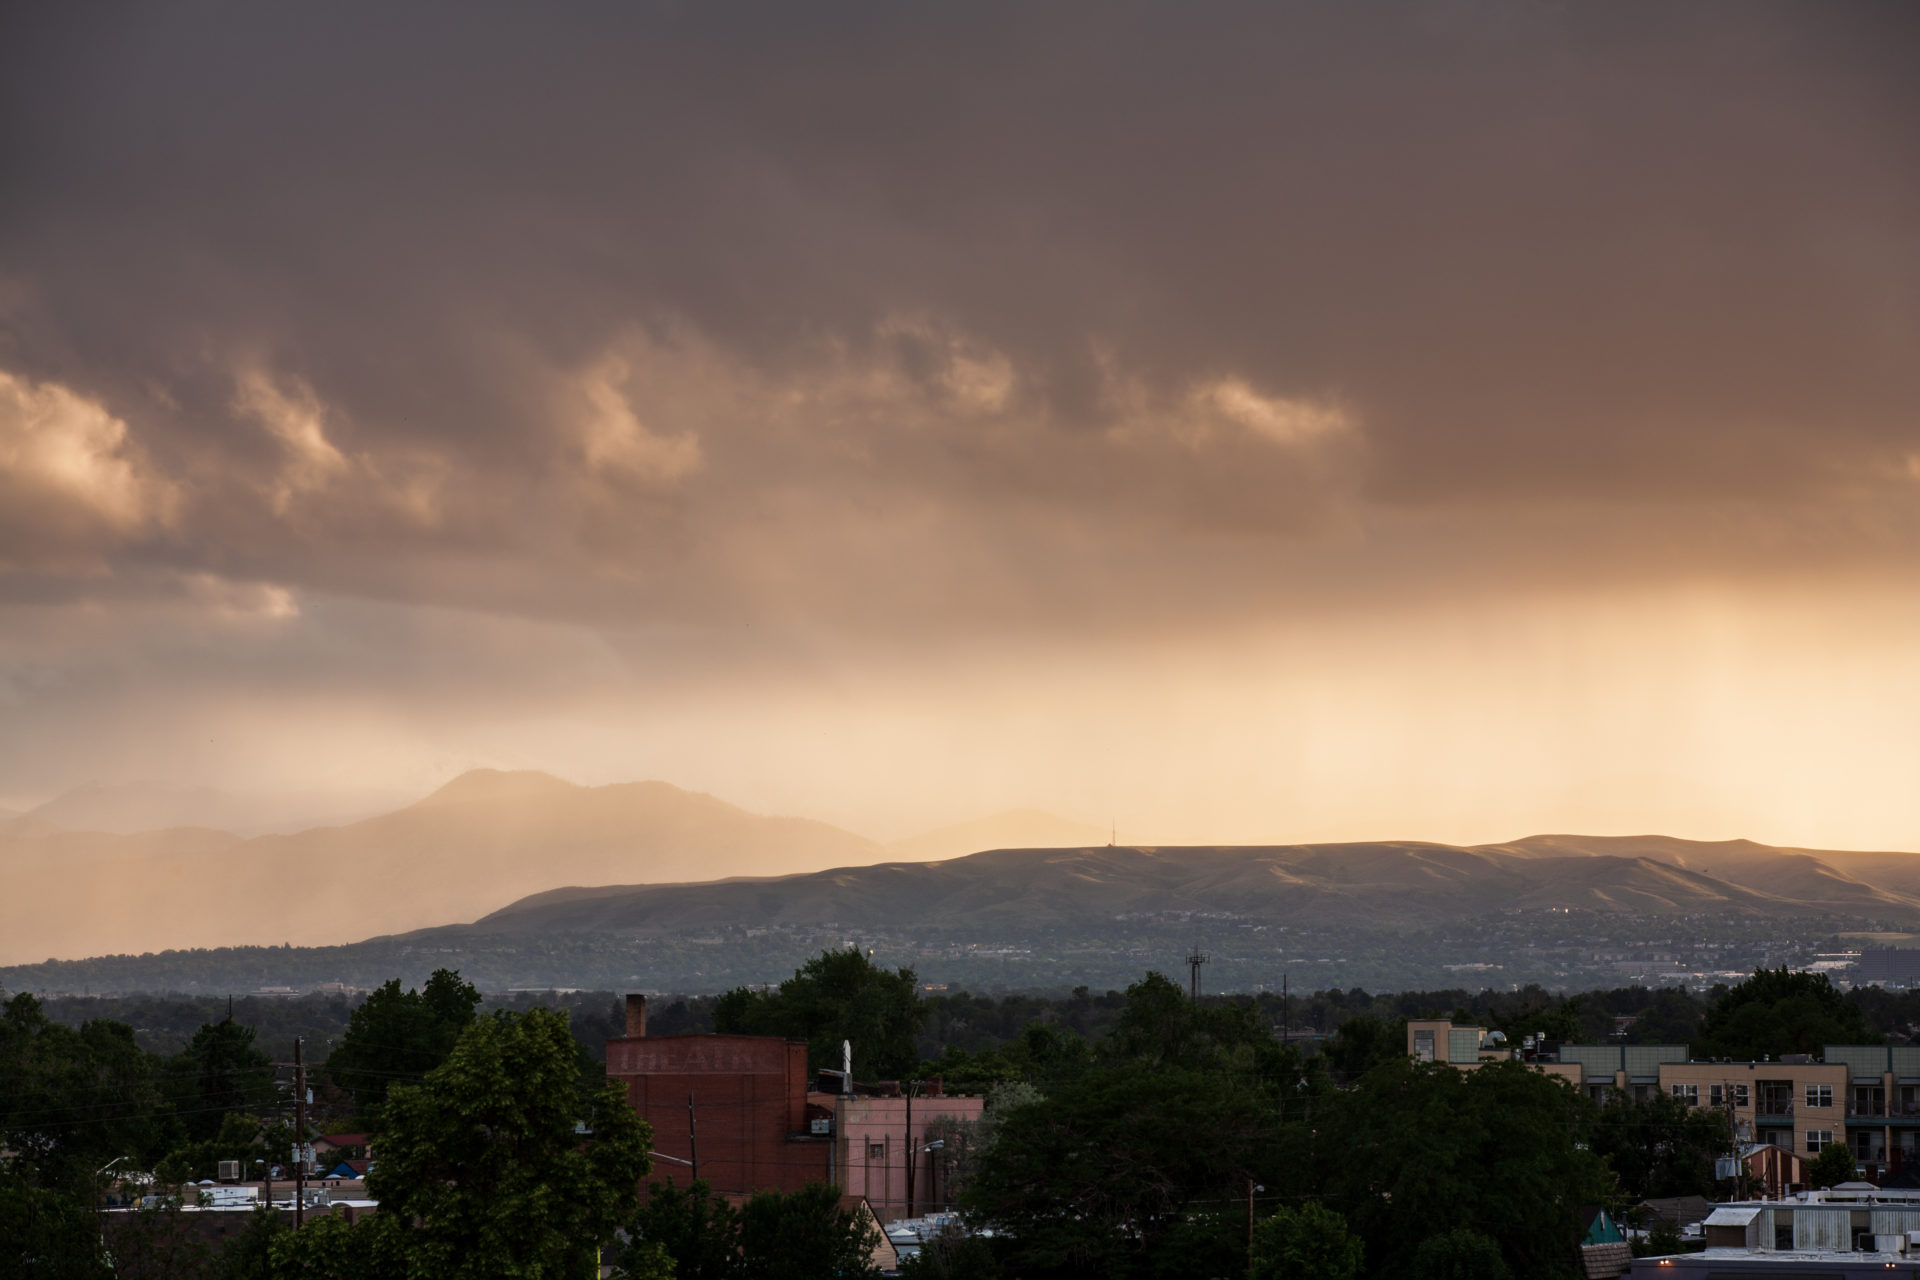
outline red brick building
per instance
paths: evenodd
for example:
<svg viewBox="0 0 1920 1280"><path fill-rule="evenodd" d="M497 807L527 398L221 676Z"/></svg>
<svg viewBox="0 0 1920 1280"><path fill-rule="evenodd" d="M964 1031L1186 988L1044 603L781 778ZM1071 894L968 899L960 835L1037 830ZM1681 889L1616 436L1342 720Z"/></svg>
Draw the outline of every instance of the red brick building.
<svg viewBox="0 0 1920 1280"><path fill-rule="evenodd" d="M743 1195L760 1190L793 1190L812 1182L835 1182L831 1095L809 1096L807 1045L774 1037L710 1034L647 1038L645 997L631 994L627 999L627 1035L606 1042L607 1076L624 1084L632 1106L653 1128L653 1150L674 1159L655 1163L652 1180L686 1182L698 1175L718 1193Z"/></svg>

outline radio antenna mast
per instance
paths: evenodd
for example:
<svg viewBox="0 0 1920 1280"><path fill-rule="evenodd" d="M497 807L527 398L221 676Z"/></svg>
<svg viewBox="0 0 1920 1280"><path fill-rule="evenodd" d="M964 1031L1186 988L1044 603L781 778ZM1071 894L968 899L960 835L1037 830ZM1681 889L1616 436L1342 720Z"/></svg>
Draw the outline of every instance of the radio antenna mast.
<svg viewBox="0 0 1920 1280"><path fill-rule="evenodd" d="M1197 1002L1200 992L1200 967L1209 962L1209 956L1200 950L1197 941L1196 946L1186 959L1190 969L1190 998Z"/></svg>

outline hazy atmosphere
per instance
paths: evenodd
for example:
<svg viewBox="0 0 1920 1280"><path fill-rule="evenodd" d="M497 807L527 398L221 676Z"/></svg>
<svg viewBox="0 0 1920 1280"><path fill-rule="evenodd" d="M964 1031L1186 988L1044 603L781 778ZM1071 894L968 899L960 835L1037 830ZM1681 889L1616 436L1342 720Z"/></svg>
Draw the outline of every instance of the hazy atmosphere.
<svg viewBox="0 0 1920 1280"><path fill-rule="evenodd" d="M658 778L760 812L826 820L876 842L1030 805L1140 841L1507 840L1540 831L1735 837L1827 848L1920 849L1920 128L1920 10L1908 4L1371 5L372 6L7 7L0 35L0 809L25 810L86 784L215 789L251 797L254 830L395 809L472 767L543 770L584 785Z"/></svg>

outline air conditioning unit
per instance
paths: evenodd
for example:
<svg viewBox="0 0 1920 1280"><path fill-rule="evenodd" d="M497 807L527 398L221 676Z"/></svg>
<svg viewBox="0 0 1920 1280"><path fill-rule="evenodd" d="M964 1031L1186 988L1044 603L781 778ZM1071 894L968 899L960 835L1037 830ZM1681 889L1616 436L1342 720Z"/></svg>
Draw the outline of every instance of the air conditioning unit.
<svg viewBox="0 0 1920 1280"><path fill-rule="evenodd" d="M832 1134L833 1120L828 1117L821 1117L811 1120L811 1133L815 1135L828 1135Z"/></svg>
<svg viewBox="0 0 1920 1280"><path fill-rule="evenodd" d="M238 1181L240 1177L240 1162L236 1160L223 1160L217 1162L217 1181Z"/></svg>

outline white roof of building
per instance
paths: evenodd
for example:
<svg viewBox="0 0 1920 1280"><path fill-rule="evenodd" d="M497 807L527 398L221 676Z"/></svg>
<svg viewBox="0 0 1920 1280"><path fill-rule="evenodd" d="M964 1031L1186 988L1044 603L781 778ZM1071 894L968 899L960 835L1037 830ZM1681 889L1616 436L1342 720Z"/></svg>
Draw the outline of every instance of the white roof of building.
<svg viewBox="0 0 1920 1280"><path fill-rule="evenodd" d="M1761 1211L1759 1207L1749 1206L1721 1206L1713 1210L1704 1220L1705 1226L1731 1226L1744 1227L1750 1225L1757 1217Z"/></svg>

